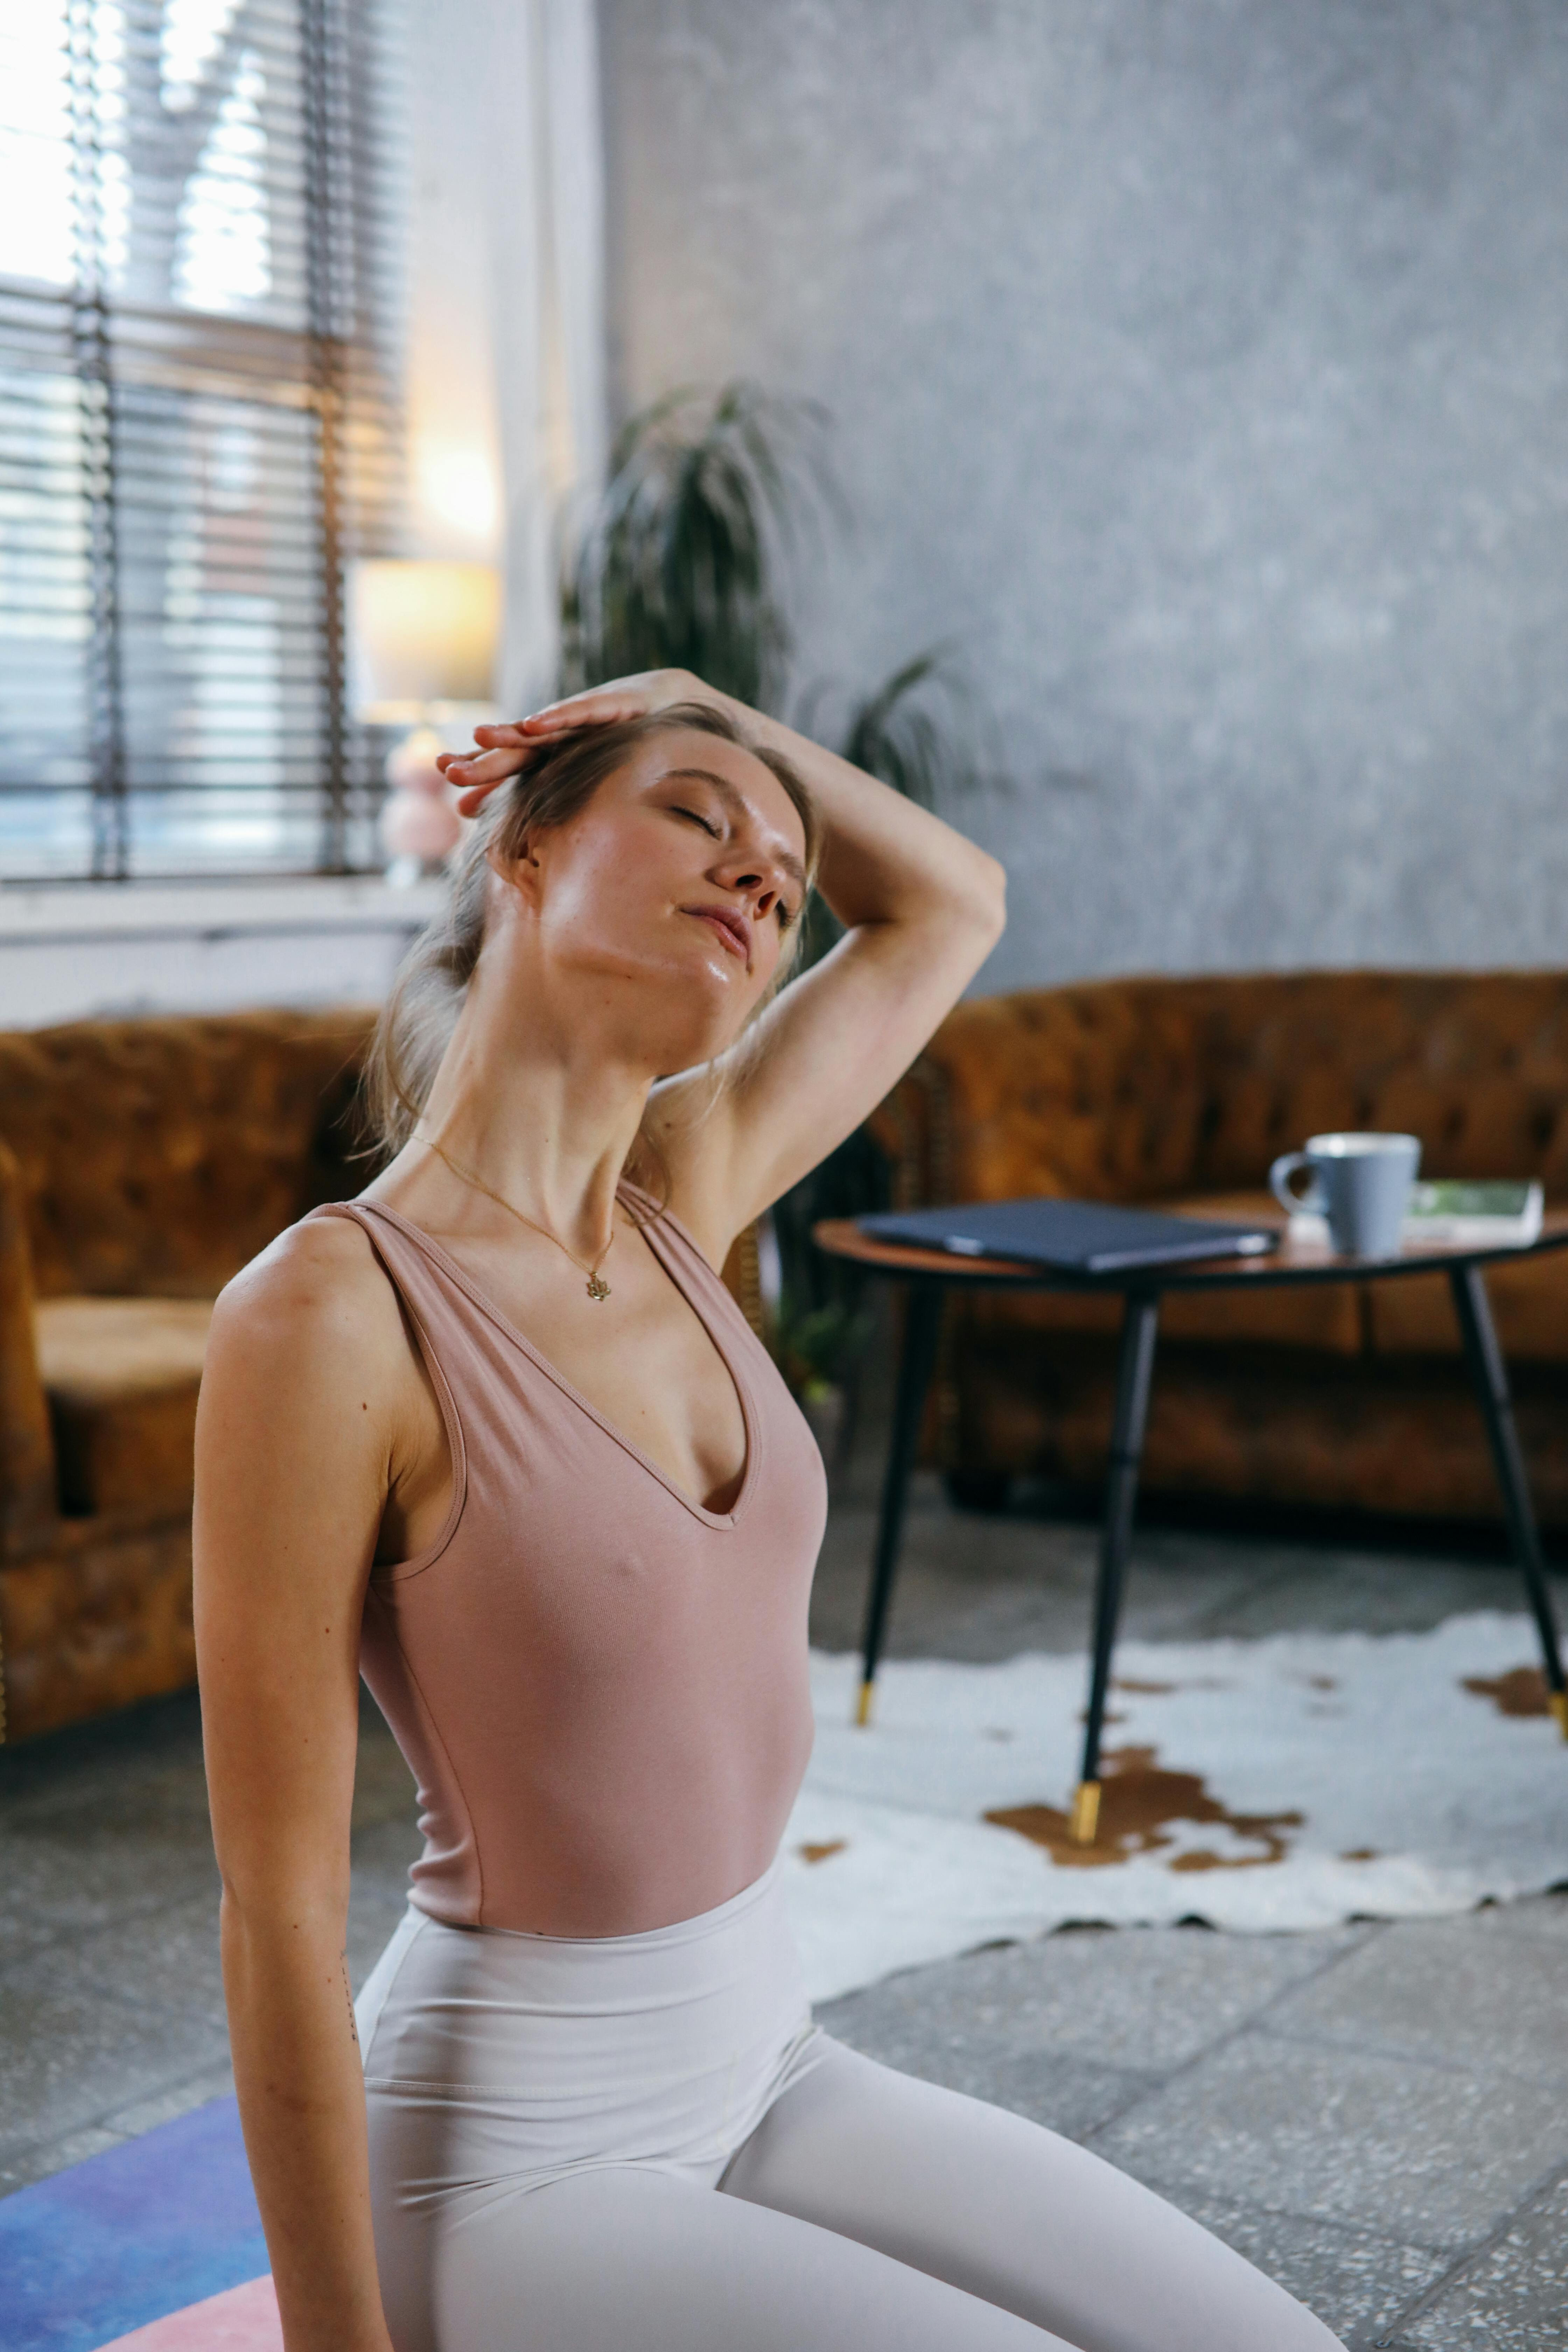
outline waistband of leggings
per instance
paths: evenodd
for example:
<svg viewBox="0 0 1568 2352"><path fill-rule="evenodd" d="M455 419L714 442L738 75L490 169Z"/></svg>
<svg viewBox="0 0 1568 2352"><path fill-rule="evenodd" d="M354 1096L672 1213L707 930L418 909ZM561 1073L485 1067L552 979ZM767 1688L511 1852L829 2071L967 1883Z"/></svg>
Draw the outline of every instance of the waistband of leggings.
<svg viewBox="0 0 1568 2352"><path fill-rule="evenodd" d="M703 1913L658 1927L619 1936L571 1938L492 1926L458 1926L423 1910L415 1895L410 1896L409 1908L434 1928L457 1936L502 1939L523 1946L547 1948L552 1954L636 1957L700 1942L732 1930L753 1911L779 1895L782 1871L782 1850L760 1877L721 1904Z"/></svg>

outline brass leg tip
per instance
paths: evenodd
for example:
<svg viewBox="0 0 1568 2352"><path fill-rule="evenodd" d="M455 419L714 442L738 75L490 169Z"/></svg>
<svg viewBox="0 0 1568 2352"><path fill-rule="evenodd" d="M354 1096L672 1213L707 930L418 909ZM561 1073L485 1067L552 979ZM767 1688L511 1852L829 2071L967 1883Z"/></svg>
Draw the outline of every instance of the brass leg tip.
<svg viewBox="0 0 1568 2352"><path fill-rule="evenodd" d="M1564 1740L1568 1740L1568 1690L1549 1692L1548 1702L1551 1712L1555 1718Z"/></svg>
<svg viewBox="0 0 1568 2352"><path fill-rule="evenodd" d="M1071 1842L1082 1845L1092 1845L1096 1839L1100 1797L1100 1785L1097 1780L1079 1783L1074 1794L1069 1820L1069 1835Z"/></svg>
<svg viewBox="0 0 1568 2352"><path fill-rule="evenodd" d="M857 1727L868 1727L871 1722L873 1690L872 1681L865 1680L859 1686L855 1717Z"/></svg>

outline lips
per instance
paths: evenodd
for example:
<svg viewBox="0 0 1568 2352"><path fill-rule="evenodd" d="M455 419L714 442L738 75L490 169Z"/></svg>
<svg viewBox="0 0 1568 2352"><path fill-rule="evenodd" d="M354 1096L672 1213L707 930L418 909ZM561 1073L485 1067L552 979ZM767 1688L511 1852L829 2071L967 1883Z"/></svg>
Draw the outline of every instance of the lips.
<svg viewBox="0 0 1568 2352"><path fill-rule="evenodd" d="M743 919L731 908L716 906L685 908L682 911L713 927L729 950L749 965L750 960L750 943L747 926Z"/></svg>

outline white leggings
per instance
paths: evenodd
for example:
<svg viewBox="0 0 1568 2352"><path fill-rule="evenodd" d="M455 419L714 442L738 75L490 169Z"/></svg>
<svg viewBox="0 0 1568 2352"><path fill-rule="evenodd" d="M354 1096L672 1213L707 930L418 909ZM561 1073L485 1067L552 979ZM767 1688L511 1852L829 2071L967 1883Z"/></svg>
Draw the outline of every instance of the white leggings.
<svg viewBox="0 0 1568 2352"><path fill-rule="evenodd" d="M411 1909L360 1998L376 2242L386 2316L397 2352L1329 2352L1337 2339L1289 2296L1198 2225L1091 2154L1016 2116L879 2066L812 2027L774 1864L762 1881L714 1912L647 1935L578 1941L447 1927Z"/></svg>

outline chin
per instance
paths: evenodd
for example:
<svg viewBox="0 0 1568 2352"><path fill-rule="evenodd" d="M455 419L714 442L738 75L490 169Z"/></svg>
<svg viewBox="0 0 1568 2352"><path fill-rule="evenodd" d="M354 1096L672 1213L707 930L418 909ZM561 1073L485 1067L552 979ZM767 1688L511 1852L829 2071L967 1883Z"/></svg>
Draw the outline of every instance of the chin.
<svg viewBox="0 0 1568 2352"><path fill-rule="evenodd" d="M672 955L668 936L628 951L623 943L595 957L579 959L576 976L610 984L622 1010L616 1024L634 1056L665 1076L689 1069L724 1052L740 1036L766 985L766 978L750 972L719 948L709 951L703 940L683 943ZM630 1031L621 1027L621 1020L629 1020Z"/></svg>

